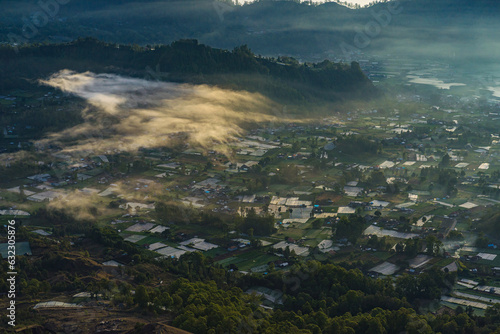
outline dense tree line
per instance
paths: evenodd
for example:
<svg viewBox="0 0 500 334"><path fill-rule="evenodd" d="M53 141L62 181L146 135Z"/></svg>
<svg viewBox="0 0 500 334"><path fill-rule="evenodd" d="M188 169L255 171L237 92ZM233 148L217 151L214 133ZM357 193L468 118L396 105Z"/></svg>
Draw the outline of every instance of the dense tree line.
<svg viewBox="0 0 500 334"><path fill-rule="evenodd" d="M346 239L350 242L354 244L361 235L363 231L365 226L365 222L364 218L358 215L352 215L348 216L342 216L340 219L333 227L335 230L335 234L338 239Z"/></svg>
<svg viewBox="0 0 500 334"><path fill-rule="evenodd" d="M479 229L485 233L492 236L496 238L500 237L500 214L498 205L494 207L489 209L485 212L484 218L480 221L479 225ZM488 242L484 242L483 245L487 246Z"/></svg>
<svg viewBox="0 0 500 334"><path fill-rule="evenodd" d="M187 253L176 259L153 260L135 245L125 242L113 229L90 226L85 235L94 242L121 253L127 252L133 259L126 271L135 277L132 282L99 280L83 281L83 277L99 270L99 265L87 256L78 256L68 253L69 243L64 239L58 244L39 237L30 240L34 247L51 249L35 262L27 257L19 257L19 284L20 296L34 298L48 292L76 291L84 289L111 298L116 305L123 304L138 311L172 316L174 326L196 333L238 333L246 330L258 333L399 333L403 332L416 333L491 333L500 326L500 307L493 307L487 310L484 317L474 315L470 310L464 311L459 309L455 315L419 314L419 305L438 299L453 286L457 275L433 268L418 275L404 274L395 280L389 279L372 279L353 267L316 261L298 262L286 271L271 271L268 275L256 274L245 275L235 271L229 271L199 252ZM282 303L277 303L274 310L267 310L260 307L261 297L244 293L248 288L261 286L282 294ZM143 272L167 273L177 279L173 283L152 287L150 283L154 277ZM59 221L66 219L63 212L41 212L37 214L39 219L46 217ZM220 219L204 212L200 217L217 223ZM416 244L415 251L419 251L422 245ZM59 278L52 283L51 278L55 275ZM256 218L252 212L249 223ZM132 295L130 291L135 287L136 294ZM29 236L20 229L20 235Z"/></svg>
<svg viewBox="0 0 500 334"><path fill-rule="evenodd" d="M240 229L251 236L255 235L259 235L261 236L265 235L269 235L273 233L275 229L274 226L274 217L270 215L265 215L261 216L257 214L254 208L248 210L242 222Z"/></svg>
<svg viewBox="0 0 500 334"><path fill-rule="evenodd" d="M348 136L340 137L337 141L338 148L337 149L348 155L377 154L382 148L381 144L378 143L363 136L356 135L352 136Z"/></svg>
<svg viewBox="0 0 500 334"><path fill-rule="evenodd" d="M440 164L440 167L433 167L425 168L421 169L420 176L420 182L430 181L429 190L433 190L434 186L434 182L443 188L445 194L452 196L456 194L458 190L457 191L458 178L459 174L455 170L444 168L444 166L450 164L445 157L450 158L446 154ZM441 163L445 160L445 164Z"/></svg>
<svg viewBox="0 0 500 334"><path fill-rule="evenodd" d="M134 297L134 303L153 312L174 314L174 326L196 333L235 333L244 332L269 333L417 333L492 333L500 323L500 306L487 309L485 317L475 316L469 310L457 309L456 314L419 314L417 308L420 300L432 300L440 297L442 292L454 284L455 274L446 273L438 269L429 271L418 276L403 275L394 282L390 279L370 279L357 270L347 269L337 265L311 261L295 266L288 272L277 272L267 276L234 274L237 279L233 281L206 281L210 275L193 277L189 280L180 279L167 287L155 288L140 287L140 293ZM242 293L247 289L258 285L283 293L283 304L278 304L274 310L266 310L259 307L260 302L258 296ZM207 268L207 263L203 264L203 255L199 254L195 263ZM185 261L182 256L178 263Z"/></svg>

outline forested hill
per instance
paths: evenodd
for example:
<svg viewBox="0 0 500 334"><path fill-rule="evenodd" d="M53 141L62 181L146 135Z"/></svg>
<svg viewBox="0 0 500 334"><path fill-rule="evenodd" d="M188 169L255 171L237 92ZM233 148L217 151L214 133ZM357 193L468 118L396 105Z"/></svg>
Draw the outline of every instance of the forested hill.
<svg viewBox="0 0 500 334"><path fill-rule="evenodd" d="M240 46L231 51L213 48L200 44L195 40L183 40L167 45L152 47L144 47L106 43L90 38L82 38L70 43L26 46L16 49L6 46L0 47L0 90L5 91L18 88L26 88L36 80L47 76L61 69L68 69L76 71L110 72L158 80L217 85L226 88L259 92L273 99L291 102L309 101L316 98L332 101L345 100L355 98L369 98L377 95L377 91L355 62L349 65L325 61L316 64L300 63L291 57L267 58L254 55L248 47Z"/></svg>

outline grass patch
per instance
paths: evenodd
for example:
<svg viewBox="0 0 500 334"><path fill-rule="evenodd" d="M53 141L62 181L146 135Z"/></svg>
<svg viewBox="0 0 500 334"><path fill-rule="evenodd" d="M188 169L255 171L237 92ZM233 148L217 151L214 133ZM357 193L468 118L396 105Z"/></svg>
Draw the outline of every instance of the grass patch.
<svg viewBox="0 0 500 334"><path fill-rule="evenodd" d="M166 243L165 242L165 240L161 238L154 236L149 236L141 240L136 243L137 245L142 246L148 244L152 244L158 242Z"/></svg>
<svg viewBox="0 0 500 334"><path fill-rule="evenodd" d="M261 266L266 264L272 261L276 261L279 257L265 253L260 250L252 250L239 254L235 254L235 256L216 262L226 267L232 264L236 265L239 270L247 271L254 267Z"/></svg>
<svg viewBox="0 0 500 334"><path fill-rule="evenodd" d="M371 255L375 257L379 258L379 259L384 261L390 258L393 254L389 252L373 252Z"/></svg>
<svg viewBox="0 0 500 334"><path fill-rule="evenodd" d="M204 253L205 256L213 258L227 253L228 251L225 249L221 247L217 247L219 248L216 248L209 250L205 252Z"/></svg>
<svg viewBox="0 0 500 334"><path fill-rule="evenodd" d="M435 263L436 266L440 267L444 267L456 261L456 259L452 258L445 258L447 259L442 259Z"/></svg>

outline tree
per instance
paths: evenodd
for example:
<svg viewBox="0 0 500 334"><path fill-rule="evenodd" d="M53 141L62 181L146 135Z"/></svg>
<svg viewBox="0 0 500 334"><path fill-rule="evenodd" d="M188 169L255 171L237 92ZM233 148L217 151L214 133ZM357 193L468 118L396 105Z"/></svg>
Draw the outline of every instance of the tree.
<svg viewBox="0 0 500 334"><path fill-rule="evenodd" d="M323 221L321 219L317 219L313 221L312 226L314 229L318 229L323 225Z"/></svg>
<svg viewBox="0 0 500 334"><path fill-rule="evenodd" d="M450 163L451 159L449 155L446 153L442 158L441 162L439 164L440 167L448 167Z"/></svg>
<svg viewBox="0 0 500 334"><path fill-rule="evenodd" d="M405 245L404 250L409 256L414 256L418 254L418 253L421 249L421 239L417 238L411 238L413 239L408 239L405 241Z"/></svg>
<svg viewBox="0 0 500 334"><path fill-rule="evenodd" d="M361 235L363 230L364 224L364 220L361 216L353 215L348 218L347 216L342 216L336 225L336 234L337 238L345 238L349 241L354 244Z"/></svg>
<svg viewBox="0 0 500 334"><path fill-rule="evenodd" d="M442 243L436 236L431 234L432 235L428 235L425 240L426 240L427 252L429 255L434 256L439 254L440 249L442 245Z"/></svg>
<svg viewBox="0 0 500 334"><path fill-rule="evenodd" d="M274 217L270 215L265 215L261 216L257 215L254 208L252 208L248 211L246 216L241 223L241 230L242 230L249 234L252 228L252 234L261 235L267 235L271 234L274 230Z"/></svg>
<svg viewBox="0 0 500 334"><path fill-rule="evenodd" d="M145 308L148 306L149 300L149 295L146 289L143 285L139 285L136 290L136 292L134 298L135 303L139 305L139 307L144 308Z"/></svg>
<svg viewBox="0 0 500 334"><path fill-rule="evenodd" d="M372 172L368 181L372 186L380 186L387 185L386 177L385 176L383 172L384 171L379 170L377 171Z"/></svg>
<svg viewBox="0 0 500 334"><path fill-rule="evenodd" d="M24 202L26 201L26 196L24 190L24 186L22 185L20 186L19 187L19 196L21 201Z"/></svg>

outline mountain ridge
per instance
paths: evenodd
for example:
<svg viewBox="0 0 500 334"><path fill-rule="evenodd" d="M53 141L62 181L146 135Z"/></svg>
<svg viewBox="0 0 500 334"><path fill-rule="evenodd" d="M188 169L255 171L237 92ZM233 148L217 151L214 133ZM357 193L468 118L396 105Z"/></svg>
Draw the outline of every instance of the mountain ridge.
<svg viewBox="0 0 500 334"><path fill-rule="evenodd" d="M463 54L464 60L471 57L466 44L475 41L476 48L485 50L479 55L491 61L499 54L489 45L496 43L492 35L499 25L493 18L500 8L500 3L489 0L471 1L466 0L452 1L406 0L378 3L369 7L354 10L335 3L312 5L290 1L261 1L240 6L229 5L223 2L206 0L162 1L149 1L138 3L132 0L120 0L103 3L95 1L86 2L75 0L66 5L61 5L54 17L41 26L28 39L23 27L29 30L41 8L27 5L28 1L19 1L0 17L0 41L13 43L52 42L70 41L80 37L93 37L112 43L169 44L178 39L197 39L201 42L219 48L232 48L239 45L246 44L259 55L274 56L285 54L309 60L313 59L336 58L347 60L351 56L342 50L342 43L352 45L362 54L395 53L418 57L426 56L449 57L453 54ZM356 39L360 32L369 36L369 42L356 46Z"/></svg>

